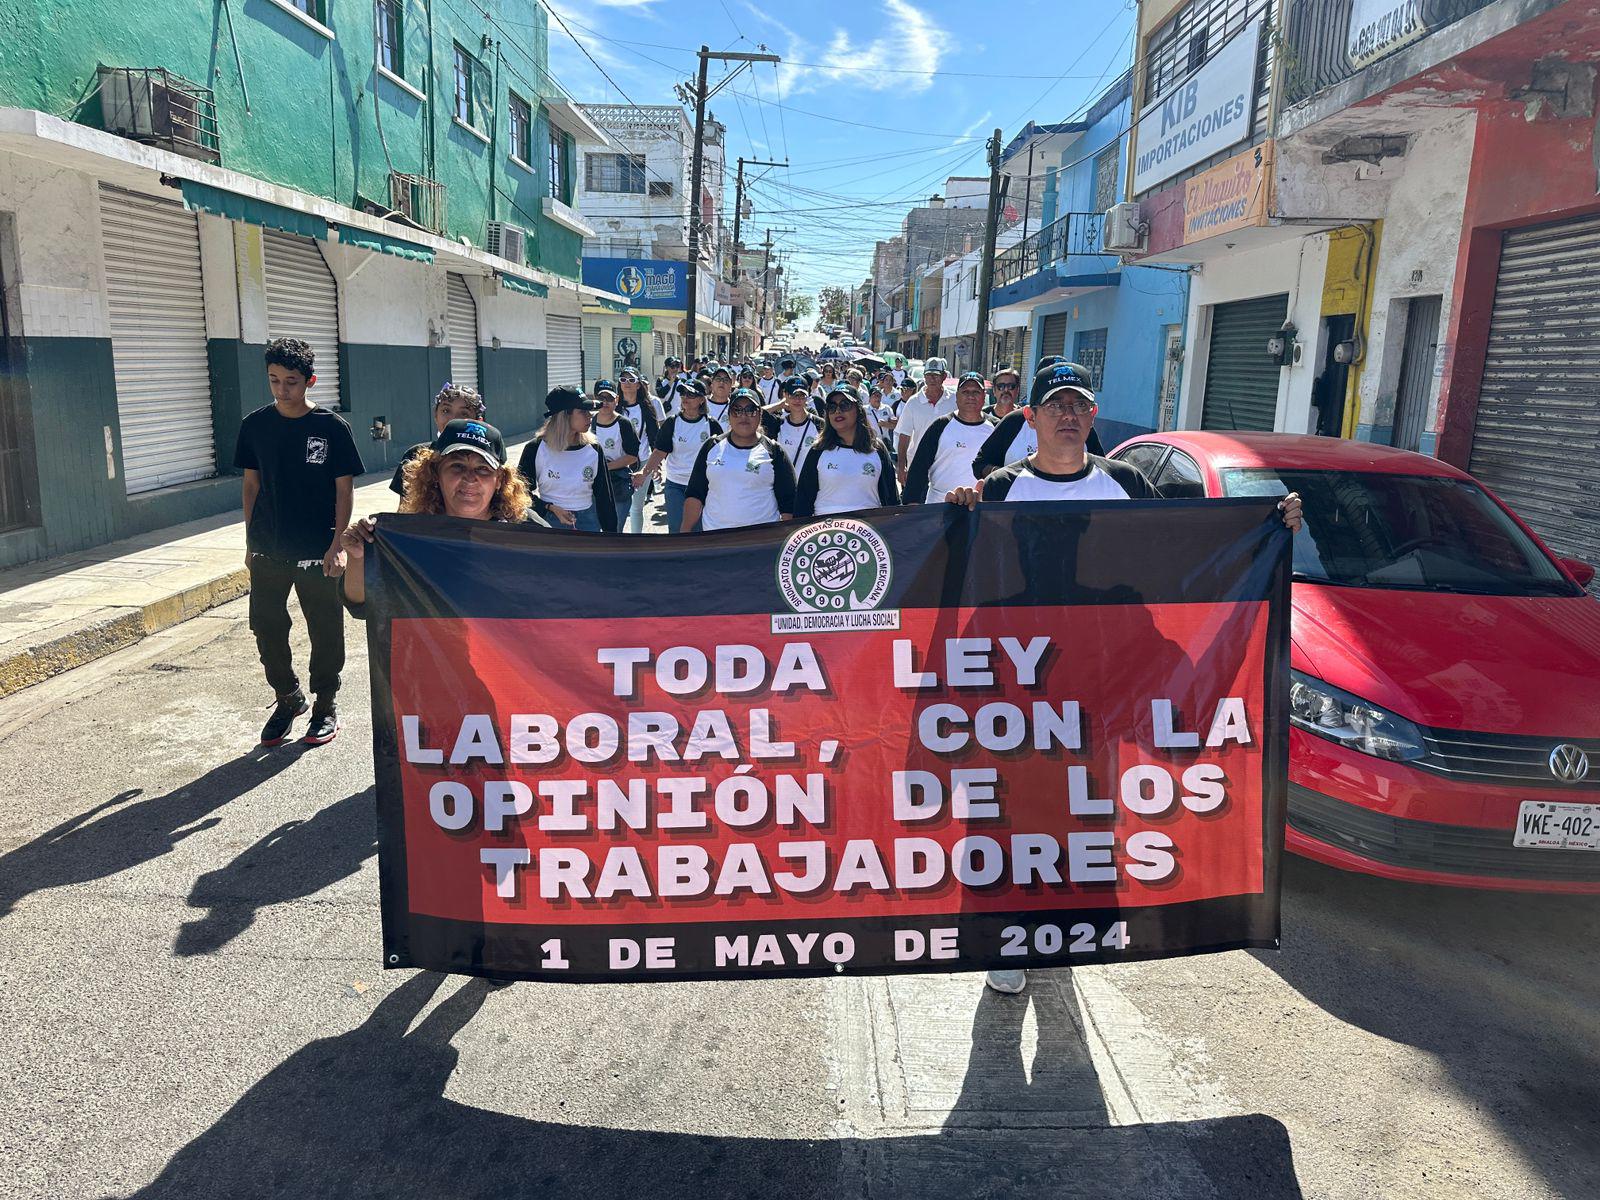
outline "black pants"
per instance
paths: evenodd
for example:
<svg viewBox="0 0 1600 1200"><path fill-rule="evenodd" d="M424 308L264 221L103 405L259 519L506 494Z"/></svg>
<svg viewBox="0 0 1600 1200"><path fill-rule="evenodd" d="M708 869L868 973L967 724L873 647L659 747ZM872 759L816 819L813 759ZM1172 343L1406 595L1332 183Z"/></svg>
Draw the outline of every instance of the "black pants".
<svg viewBox="0 0 1600 1200"><path fill-rule="evenodd" d="M292 623L287 604L291 588L297 594L310 639L310 690L323 701L331 701L338 691L345 655L343 612L338 590L338 580L324 575L320 563L310 568L297 567L294 563L259 555L250 556L250 578L249 621L269 686L280 696L291 694L300 686L292 661L289 639Z"/></svg>

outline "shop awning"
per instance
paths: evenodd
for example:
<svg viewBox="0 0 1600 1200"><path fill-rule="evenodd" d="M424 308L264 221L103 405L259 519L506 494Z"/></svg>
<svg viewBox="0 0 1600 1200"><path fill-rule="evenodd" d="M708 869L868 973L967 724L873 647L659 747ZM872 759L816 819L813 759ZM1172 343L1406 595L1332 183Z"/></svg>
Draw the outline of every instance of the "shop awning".
<svg viewBox="0 0 1600 1200"><path fill-rule="evenodd" d="M499 279L502 286L510 291L530 296L536 298L546 298L550 290L544 285L532 282L510 274L500 273Z"/></svg>
<svg viewBox="0 0 1600 1200"><path fill-rule="evenodd" d="M631 310L628 304L609 299L604 296L595 296L591 298L592 304L606 311L622 314L628 314Z"/></svg>
<svg viewBox="0 0 1600 1200"><path fill-rule="evenodd" d="M406 259L431 264L435 261L434 251L430 248L384 234L343 224L339 229L339 244L393 255Z"/></svg>
<svg viewBox="0 0 1600 1200"><path fill-rule="evenodd" d="M328 240L329 223L321 217L187 179L180 179L179 184L185 207L192 211L202 211L230 219L321 240Z"/></svg>

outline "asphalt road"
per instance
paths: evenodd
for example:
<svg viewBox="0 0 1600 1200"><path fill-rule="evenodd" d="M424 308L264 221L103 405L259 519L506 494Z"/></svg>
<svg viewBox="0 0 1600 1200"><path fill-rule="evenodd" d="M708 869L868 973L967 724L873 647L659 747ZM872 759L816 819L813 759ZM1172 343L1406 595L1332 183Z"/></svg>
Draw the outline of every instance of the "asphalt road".
<svg viewBox="0 0 1600 1200"><path fill-rule="evenodd" d="M1593 900L1429 890L1349 877L1295 860L1286 874L1284 951L1035 973L1024 998L986 994L977 976L589 987L521 983L508 987L380 967L364 635L353 625L342 736L319 750L254 748L266 701L240 601L0 703L0 769L11 785L0 832L0 1197L51 1200L84 1197L860 1197L1592 1197L1600 1192L1600 904Z"/></svg>

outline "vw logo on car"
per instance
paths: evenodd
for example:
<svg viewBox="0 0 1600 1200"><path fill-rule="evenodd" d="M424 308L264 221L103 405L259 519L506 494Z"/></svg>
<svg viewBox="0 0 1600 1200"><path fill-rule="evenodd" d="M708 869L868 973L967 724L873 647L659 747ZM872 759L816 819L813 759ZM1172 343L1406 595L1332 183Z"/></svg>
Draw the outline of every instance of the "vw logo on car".
<svg viewBox="0 0 1600 1200"><path fill-rule="evenodd" d="M1574 783L1583 781L1589 773L1589 758L1582 748L1571 744L1562 744L1555 747L1551 752L1548 760L1550 769L1554 777L1565 782Z"/></svg>

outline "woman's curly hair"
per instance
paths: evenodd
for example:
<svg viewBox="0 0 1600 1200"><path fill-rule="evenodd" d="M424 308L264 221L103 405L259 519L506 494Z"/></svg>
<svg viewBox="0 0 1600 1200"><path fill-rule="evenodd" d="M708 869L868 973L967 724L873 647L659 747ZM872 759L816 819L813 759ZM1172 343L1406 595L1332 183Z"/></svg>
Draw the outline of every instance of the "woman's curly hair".
<svg viewBox="0 0 1600 1200"><path fill-rule="evenodd" d="M447 513L439 477L444 457L430 448L421 451L405 465L403 475L404 491L399 512L441 515ZM516 523L525 520L532 506L532 499L526 483L519 472L508 464L499 467L499 477L489 509L489 519Z"/></svg>

